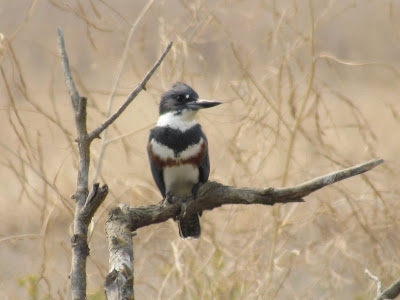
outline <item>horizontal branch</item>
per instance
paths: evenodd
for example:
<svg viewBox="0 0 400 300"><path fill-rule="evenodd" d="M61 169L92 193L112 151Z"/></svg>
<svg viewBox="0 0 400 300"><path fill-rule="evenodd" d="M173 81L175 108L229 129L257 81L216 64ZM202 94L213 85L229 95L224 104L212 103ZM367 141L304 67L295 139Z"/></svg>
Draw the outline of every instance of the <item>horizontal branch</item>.
<svg viewBox="0 0 400 300"><path fill-rule="evenodd" d="M268 188L264 189L252 188L238 188L224 185L217 182L210 181L202 185L199 189L196 200L191 198L185 199L173 197L173 204L167 204L163 201L156 205L151 205L129 208L127 218L130 223L130 229L134 231L139 228L149 225L163 222L171 218L176 218L183 214L191 214L198 213L204 210L211 210L226 204L255 204L272 205L280 203L304 202L303 198L313 192L326 186L353 176L361 174L370 170L385 161L381 159L376 159L365 163L325 175L293 187L283 188Z"/></svg>
<svg viewBox="0 0 400 300"><path fill-rule="evenodd" d="M89 141L99 137L102 132L116 120L136 97L143 88L144 90L148 81L152 76L163 60L173 45L171 41L160 57L144 78L134 90L130 93L128 97L118 110L103 123L89 134Z"/></svg>
<svg viewBox="0 0 400 300"><path fill-rule="evenodd" d="M332 173L293 187L285 188L268 188L264 189L244 188L237 188L210 181L200 186L195 201L192 197L184 198L173 197L173 204L168 204L167 201L162 201L158 204L130 208L127 204L121 204L110 210L106 224L106 231L109 244L110 262L110 272L107 277L105 287L107 299L119 299L120 295L128 295L123 299L133 299L133 250L132 237L137 229L149 225L163 222L171 218L178 219L183 215L199 213L204 210L211 210L226 204L257 204L272 205L279 203L304 202L303 197L323 187L339 181L368 171L384 162L380 158L353 167Z"/></svg>

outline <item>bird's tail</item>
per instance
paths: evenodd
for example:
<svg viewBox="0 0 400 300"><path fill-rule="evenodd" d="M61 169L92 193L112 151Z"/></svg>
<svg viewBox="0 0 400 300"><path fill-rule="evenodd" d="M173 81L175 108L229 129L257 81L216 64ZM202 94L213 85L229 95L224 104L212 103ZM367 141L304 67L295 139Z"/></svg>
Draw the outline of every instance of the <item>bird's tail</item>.
<svg viewBox="0 0 400 300"><path fill-rule="evenodd" d="M179 232L180 236L184 239L189 238L189 237L197 239L199 238L201 234L201 230L199 216L197 213L191 215L183 217L178 220Z"/></svg>

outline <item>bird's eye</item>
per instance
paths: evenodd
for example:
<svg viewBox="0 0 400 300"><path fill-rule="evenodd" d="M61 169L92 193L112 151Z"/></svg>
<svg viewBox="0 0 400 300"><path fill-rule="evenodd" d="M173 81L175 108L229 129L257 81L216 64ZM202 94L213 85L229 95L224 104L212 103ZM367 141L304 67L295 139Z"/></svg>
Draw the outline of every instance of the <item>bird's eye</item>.
<svg viewBox="0 0 400 300"><path fill-rule="evenodd" d="M179 95L175 97L177 98L176 99L180 102L181 102L185 99L180 95Z"/></svg>

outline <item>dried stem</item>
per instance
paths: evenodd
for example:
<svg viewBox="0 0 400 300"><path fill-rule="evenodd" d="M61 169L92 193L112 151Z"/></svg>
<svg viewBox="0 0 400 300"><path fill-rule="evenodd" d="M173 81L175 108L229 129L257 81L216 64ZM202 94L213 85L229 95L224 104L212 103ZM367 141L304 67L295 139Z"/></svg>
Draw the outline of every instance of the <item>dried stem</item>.
<svg viewBox="0 0 400 300"><path fill-rule="evenodd" d="M285 186L286 185L289 174L290 165L293 155L296 139L302 123L306 106L309 101L314 80L315 71L316 65L316 61L314 57L315 50L314 47L314 30L315 30L313 5L311 0L309 0L310 22L310 56L312 60L310 68L310 73L306 92L303 99L299 112L296 118L295 123L292 130L290 130L290 136L288 148L283 173L282 181L282 185ZM269 285L273 280L273 276L275 264L274 263L276 250L279 236L282 227L282 223L281 208L278 206L274 208L273 212L274 222L274 230L271 251L269 259L269 265L268 269L269 277Z"/></svg>
<svg viewBox="0 0 400 300"><path fill-rule="evenodd" d="M389 288L382 292L382 284L378 276L373 275L368 269L365 269L365 272L368 276L371 279L376 282L377 288L377 297L374 299L377 300L394 299L398 296L400 295L400 279L396 280Z"/></svg>
<svg viewBox="0 0 400 300"><path fill-rule="evenodd" d="M128 97L118 110L102 124L94 130L89 134L89 139L93 140L94 138L98 138L101 133L119 117L128 106L136 97L142 89L145 89L146 84L151 77L164 59L167 54L173 45L171 41L158 60L146 75L142 81L138 85L129 95Z"/></svg>
<svg viewBox="0 0 400 300"><path fill-rule="evenodd" d="M400 279L398 279L387 289L377 297L374 299L377 300L394 299L398 296L400 295Z"/></svg>
<svg viewBox="0 0 400 300"><path fill-rule="evenodd" d="M116 79L111 91L108 103L108 107L107 109L106 116L108 119L111 113L111 109L113 102L120 80L125 63L128 56L129 48L133 35L139 23L151 6L155 0L150 0L144 7L135 22L131 24L131 28L127 38L120 62ZM108 140L107 138L108 132L108 128L104 129L104 134L101 147L98 161L93 178L93 182L97 181L101 168L103 159Z"/></svg>

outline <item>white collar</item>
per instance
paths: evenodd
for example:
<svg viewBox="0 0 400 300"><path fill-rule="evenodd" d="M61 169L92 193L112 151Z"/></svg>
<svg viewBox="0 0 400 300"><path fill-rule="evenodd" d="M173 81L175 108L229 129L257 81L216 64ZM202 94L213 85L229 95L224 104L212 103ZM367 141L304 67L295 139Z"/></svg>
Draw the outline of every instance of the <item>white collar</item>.
<svg viewBox="0 0 400 300"><path fill-rule="evenodd" d="M196 113L196 111L183 109L179 114L176 112L169 112L165 113L160 116L159 117L157 124L157 126L162 127L167 127L167 126L174 129L177 129L183 132L191 128L197 124L197 123L194 118Z"/></svg>

